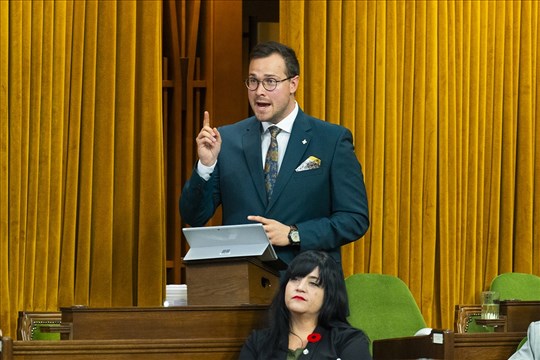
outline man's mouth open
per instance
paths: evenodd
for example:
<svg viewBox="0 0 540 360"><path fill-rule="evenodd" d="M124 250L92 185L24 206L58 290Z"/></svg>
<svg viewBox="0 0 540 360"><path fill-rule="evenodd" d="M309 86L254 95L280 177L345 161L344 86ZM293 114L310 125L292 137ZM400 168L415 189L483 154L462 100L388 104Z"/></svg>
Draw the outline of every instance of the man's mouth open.
<svg viewBox="0 0 540 360"><path fill-rule="evenodd" d="M270 104L269 103L261 102L256 102L257 107L264 109L268 108L269 106L270 108Z"/></svg>

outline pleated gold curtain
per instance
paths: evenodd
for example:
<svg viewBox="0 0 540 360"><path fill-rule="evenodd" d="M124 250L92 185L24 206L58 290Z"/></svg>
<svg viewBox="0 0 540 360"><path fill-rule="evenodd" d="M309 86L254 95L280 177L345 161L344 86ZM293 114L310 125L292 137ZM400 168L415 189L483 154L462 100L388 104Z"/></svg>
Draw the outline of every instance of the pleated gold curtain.
<svg viewBox="0 0 540 360"><path fill-rule="evenodd" d="M161 304L164 284L165 208L163 153L161 52L161 1L0 1L1 77L0 92L0 327L6 335L15 337L17 311L57 311L60 306L83 305L99 307Z"/></svg>
<svg viewBox="0 0 540 360"><path fill-rule="evenodd" d="M497 274L511 271L540 274L540 124L537 120L540 116L539 3L534 1L289 1L280 1L280 39L297 50L301 65L301 81L298 99L305 111L328 121L344 125L353 131L357 153L365 172L371 215L371 228L363 239L343 249L345 275L360 272L388 273L399 276L409 285L429 326L453 328L454 304L479 303L479 295Z"/></svg>

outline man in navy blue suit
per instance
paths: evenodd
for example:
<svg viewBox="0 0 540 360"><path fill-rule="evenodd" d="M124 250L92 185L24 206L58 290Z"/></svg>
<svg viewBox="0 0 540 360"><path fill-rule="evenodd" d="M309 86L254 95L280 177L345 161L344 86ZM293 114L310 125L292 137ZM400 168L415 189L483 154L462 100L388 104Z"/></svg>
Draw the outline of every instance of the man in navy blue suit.
<svg viewBox="0 0 540 360"><path fill-rule="evenodd" d="M254 116L219 129L210 127L210 114L205 111L203 127L196 139L199 160L189 181L185 184L180 201L180 209L183 220L191 226L204 226L218 207L222 205L222 221L224 225L258 222L262 224L280 259L288 264L299 252L312 249L328 251L336 261L341 262L340 247L362 237L369 227L368 204L361 166L355 155L352 134L348 129L309 116L300 109L294 97L299 83L299 64L295 53L291 48L276 42L265 42L257 45L250 54L249 74L245 82ZM266 171L273 180L267 193L265 178ZM270 127L279 127L278 135L272 140Z"/></svg>

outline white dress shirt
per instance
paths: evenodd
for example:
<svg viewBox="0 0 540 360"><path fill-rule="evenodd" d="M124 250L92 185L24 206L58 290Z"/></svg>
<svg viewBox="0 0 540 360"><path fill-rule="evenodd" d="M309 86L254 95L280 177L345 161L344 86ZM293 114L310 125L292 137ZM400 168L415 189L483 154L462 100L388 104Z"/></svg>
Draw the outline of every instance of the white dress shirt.
<svg viewBox="0 0 540 360"><path fill-rule="evenodd" d="M285 154L292 129L295 119L298 113L298 104L296 103L294 108L292 112L286 117L277 124L275 125L281 129L280 133L277 135L278 149L278 172L281 165ZM270 144L271 138L270 132L268 130L269 127L274 126L274 124L267 122L262 122L263 131L261 137L261 150L263 169L265 164L266 155Z"/></svg>
<svg viewBox="0 0 540 360"><path fill-rule="evenodd" d="M278 146L278 172L284 157L294 122L299 110L298 104L295 102L295 107L291 113L274 126L280 127L281 131L277 136ZM267 129L275 124L267 122L262 122L263 130L261 136L261 153L263 170L265 164L266 154L270 145L271 137L270 133ZM217 163L217 162L210 166L203 165L199 160L197 164L197 173L206 181L209 179Z"/></svg>

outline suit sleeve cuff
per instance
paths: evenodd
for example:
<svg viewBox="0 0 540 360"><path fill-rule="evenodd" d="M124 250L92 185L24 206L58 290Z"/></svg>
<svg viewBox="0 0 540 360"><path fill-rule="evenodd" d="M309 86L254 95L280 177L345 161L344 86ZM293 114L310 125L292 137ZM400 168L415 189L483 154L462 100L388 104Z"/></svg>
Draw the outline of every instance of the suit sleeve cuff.
<svg viewBox="0 0 540 360"><path fill-rule="evenodd" d="M199 159L197 166L197 172L200 177L206 181L210 180L211 175L214 170L217 163L217 162L210 166L206 166L202 164Z"/></svg>

